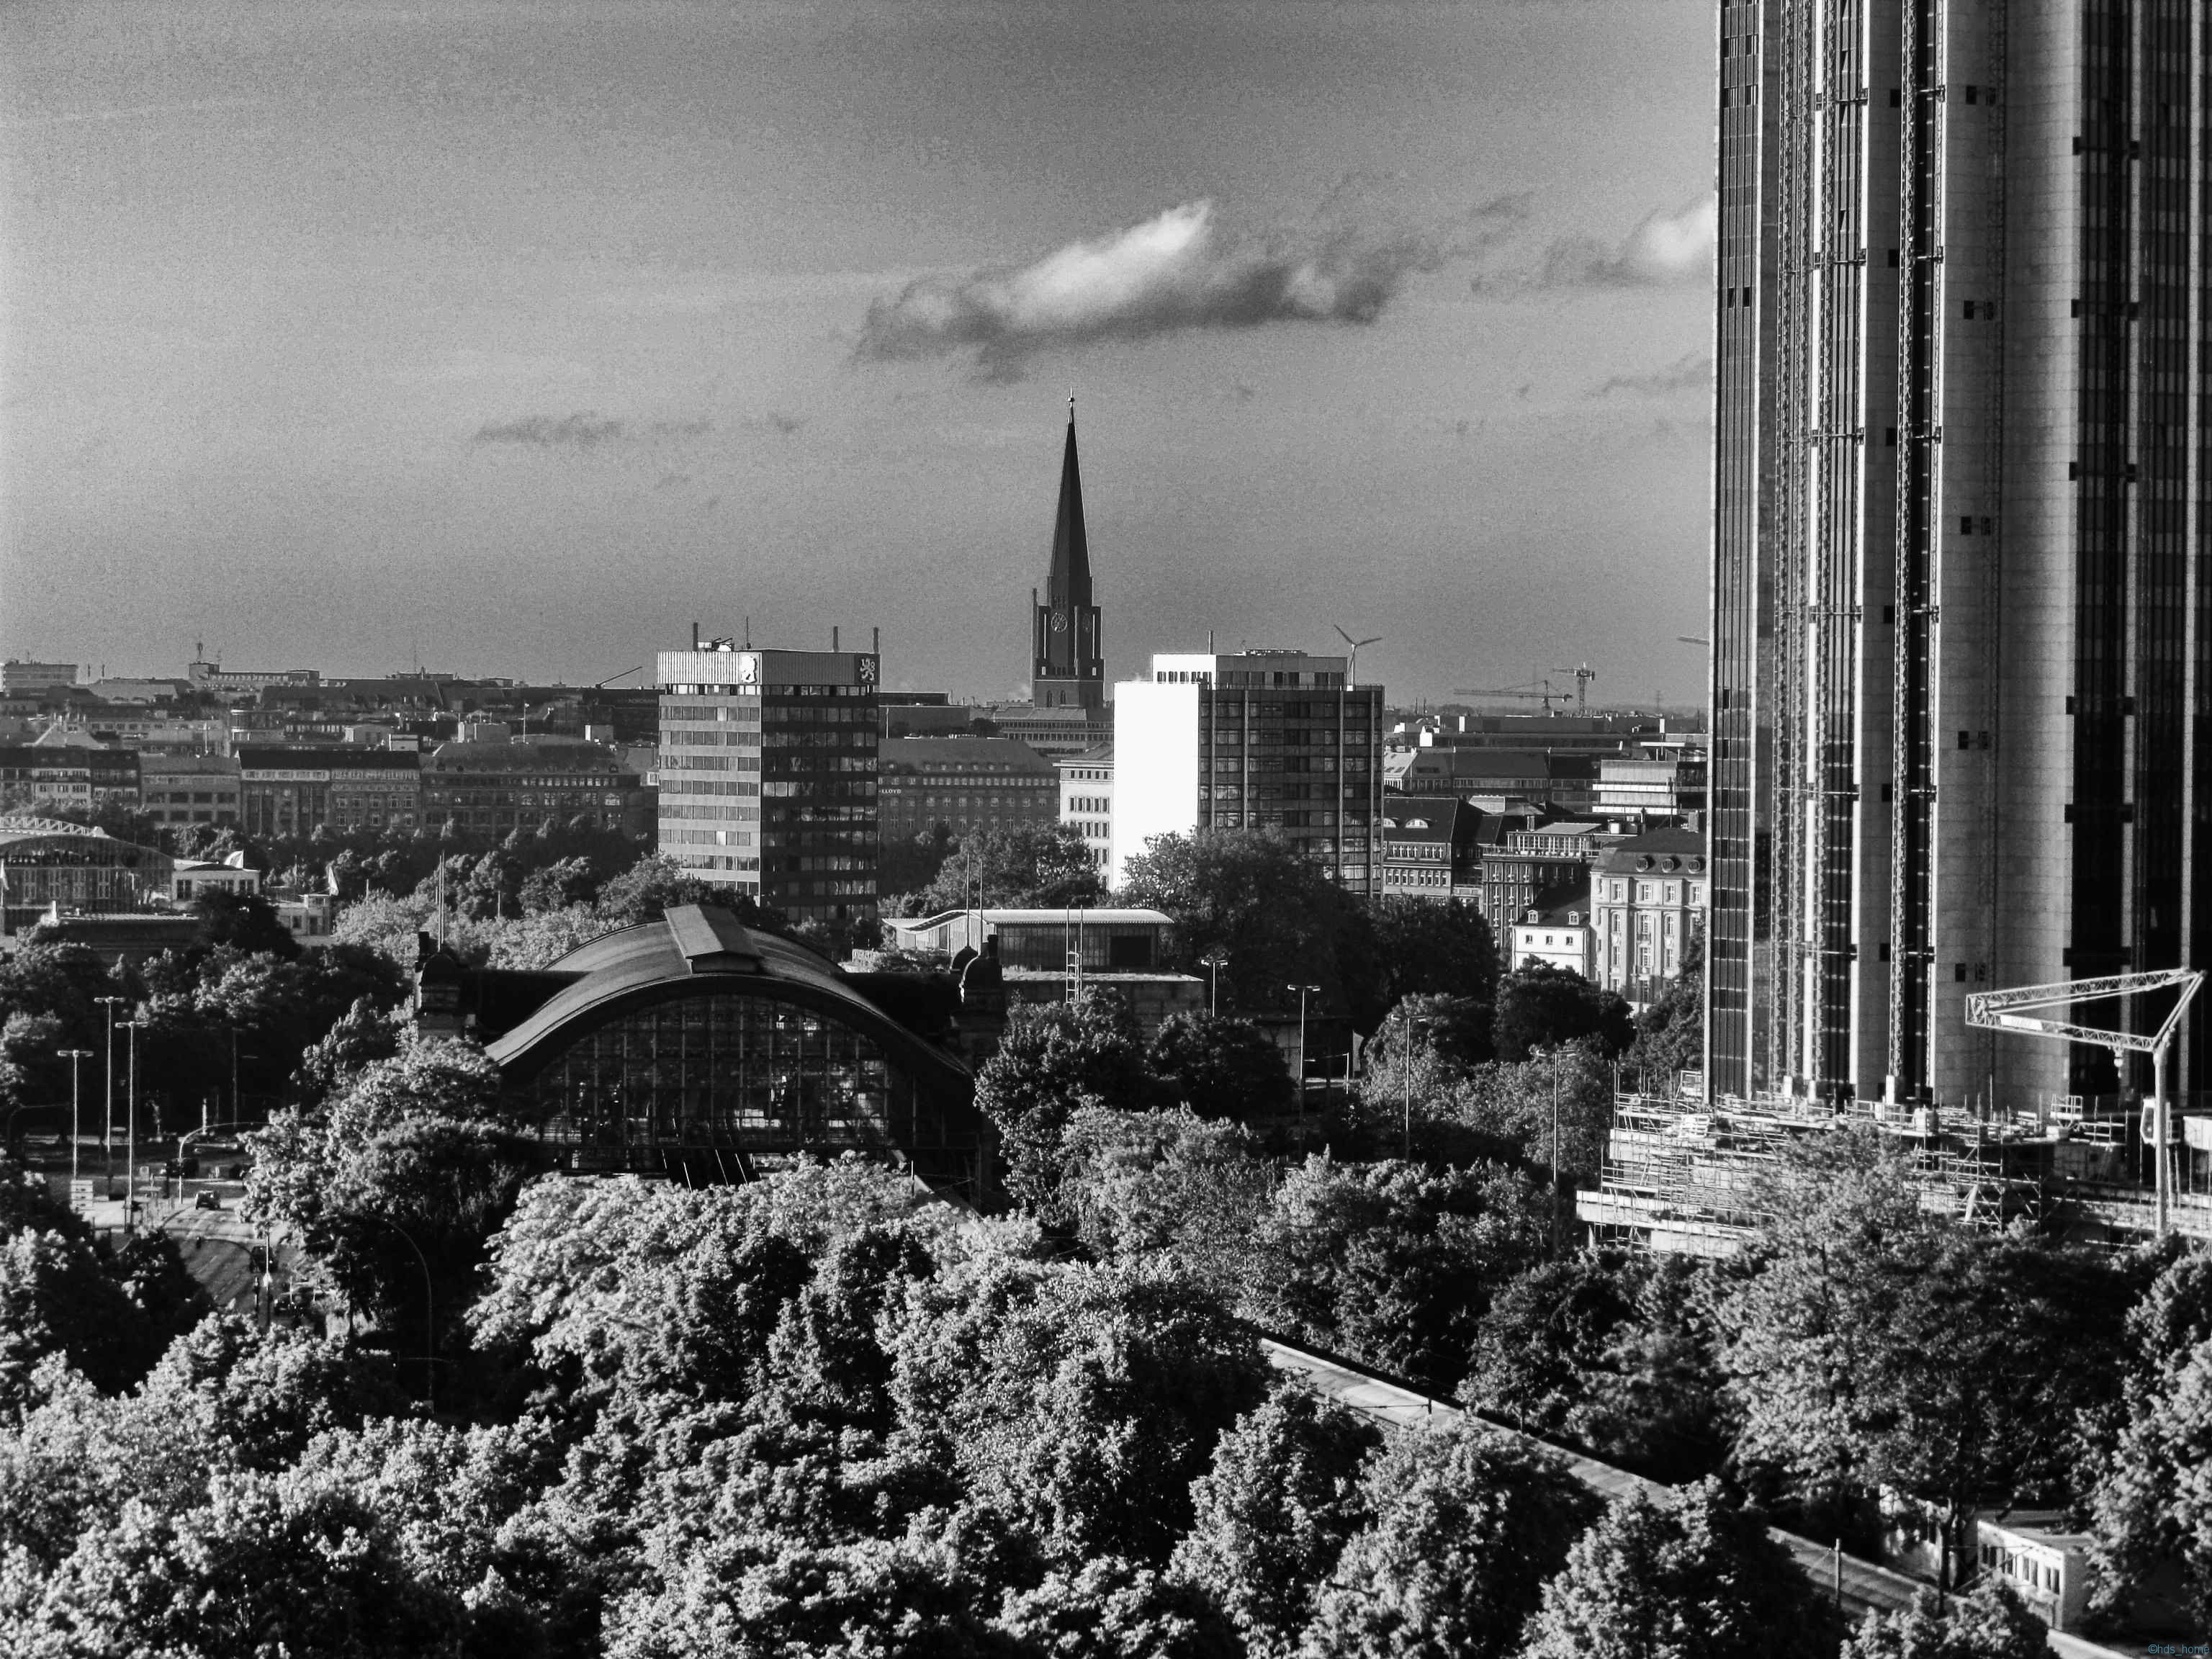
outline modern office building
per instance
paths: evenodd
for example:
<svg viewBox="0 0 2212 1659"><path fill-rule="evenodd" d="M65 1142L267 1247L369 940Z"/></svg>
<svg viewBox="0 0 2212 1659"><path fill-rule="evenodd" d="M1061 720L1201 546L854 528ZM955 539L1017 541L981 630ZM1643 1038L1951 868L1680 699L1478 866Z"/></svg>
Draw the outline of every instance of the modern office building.
<svg viewBox="0 0 2212 1659"><path fill-rule="evenodd" d="M1056 763L1060 781L1059 821L1080 833L1095 864L1103 871L1109 866L1113 815L1114 750L1109 742L1060 759Z"/></svg>
<svg viewBox="0 0 2212 1659"><path fill-rule="evenodd" d="M1275 830L1348 888L1373 898L1382 892L1382 846L1374 829L1382 805L1382 686L1346 684L1347 659L1286 650L1155 655L1150 679L1118 684L1114 705L1115 773L1109 883L1120 886L1129 859L1143 853L1150 836L1213 828Z"/></svg>
<svg viewBox="0 0 2212 1659"><path fill-rule="evenodd" d="M708 881L741 891L798 921L857 922L875 917L878 896L878 659L875 653L743 649L720 641L706 649L659 653L659 850Z"/></svg>
<svg viewBox="0 0 2212 1659"><path fill-rule="evenodd" d="M1033 651L1032 702L1039 709L1071 708L1095 715L1103 708L1105 686L1099 608L1095 605L1079 471L1073 405L1071 400L1051 559L1043 599L1032 591Z"/></svg>
<svg viewBox="0 0 2212 1659"><path fill-rule="evenodd" d="M0 694L15 694L69 687L77 681L77 665L10 659L0 663Z"/></svg>
<svg viewBox="0 0 2212 1659"><path fill-rule="evenodd" d="M883 739L877 751L877 811L883 842L906 841L942 825L957 836L1057 822L1057 774L1052 763L1024 744L1011 738L966 735Z"/></svg>
<svg viewBox="0 0 2212 1659"><path fill-rule="evenodd" d="M1726 0L1720 11L1708 1080L1713 1091L1960 1101L1993 1086L2000 1101L2113 1088L2108 1053L1966 1028L1962 1002L1973 990L2205 962L2212 932L2212 732L2205 550L2212 532L2212 349L2203 280L2212 38L2182 0L2074 0L2030 8L1980 0L1865 0L1841 8ZM2182 1030L2174 1085L2201 1091L2212 1078L2203 998ZM2171 1001L2139 998L2121 1017L2138 1030L2159 1024Z"/></svg>

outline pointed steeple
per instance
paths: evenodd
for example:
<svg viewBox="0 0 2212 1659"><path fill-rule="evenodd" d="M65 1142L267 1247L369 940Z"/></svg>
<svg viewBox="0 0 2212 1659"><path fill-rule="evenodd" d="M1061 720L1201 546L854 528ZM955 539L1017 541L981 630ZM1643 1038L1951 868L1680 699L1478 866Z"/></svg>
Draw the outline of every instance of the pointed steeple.
<svg viewBox="0 0 2212 1659"><path fill-rule="evenodd" d="M1048 605L1065 611L1092 605L1092 585L1082 501L1074 420L1074 399L1071 398L1057 514L1047 591Z"/></svg>

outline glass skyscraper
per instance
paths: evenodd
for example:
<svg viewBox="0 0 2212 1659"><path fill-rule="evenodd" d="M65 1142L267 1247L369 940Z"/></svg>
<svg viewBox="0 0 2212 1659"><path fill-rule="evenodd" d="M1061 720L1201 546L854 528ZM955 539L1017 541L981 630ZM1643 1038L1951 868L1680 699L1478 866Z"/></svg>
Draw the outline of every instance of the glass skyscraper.
<svg viewBox="0 0 2212 1659"><path fill-rule="evenodd" d="M1965 1101L1994 1088L2001 1102L2114 1088L2109 1054L1966 1029L1963 1001L1972 990L2203 962L2212 923L2206 779L2208 464L2207 210L2212 46L2203 11L2180 0L1772 0L1719 7L1718 146L1709 1073L1713 1091ZM2193 1011L2179 1052L2180 1087L2204 1088L2203 1012ZM2154 1028L2171 1003L2140 998L2122 1018Z"/></svg>

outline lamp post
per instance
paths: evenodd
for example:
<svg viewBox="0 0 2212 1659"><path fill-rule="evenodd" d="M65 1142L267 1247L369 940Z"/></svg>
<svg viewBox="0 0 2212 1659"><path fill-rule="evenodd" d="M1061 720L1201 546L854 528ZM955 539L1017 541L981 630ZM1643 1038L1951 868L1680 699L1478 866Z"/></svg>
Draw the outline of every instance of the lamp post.
<svg viewBox="0 0 2212 1659"><path fill-rule="evenodd" d="M1200 960L1212 970L1212 982L1208 1013L1218 1016L1218 969L1231 959L1226 951L1218 945L1209 950Z"/></svg>
<svg viewBox="0 0 2212 1659"><path fill-rule="evenodd" d="M116 1006L125 1004L128 1000L119 996L103 996L94 999L106 1010L106 1076L103 1122L104 1178L112 1186L112 1131L114 1068L113 1042Z"/></svg>
<svg viewBox="0 0 2212 1659"><path fill-rule="evenodd" d="M126 1204L125 1226L126 1233L136 1230L137 1210L136 1194L137 1164L135 1145L137 1066L137 1033L148 1024L141 1018L121 1023L128 1033L128 1083L126 1129Z"/></svg>
<svg viewBox="0 0 2212 1659"><path fill-rule="evenodd" d="M1401 1142L1401 1158L1410 1158L1411 1090L1411 1060L1414 1030L1433 1024L1432 1019L1409 1016L1405 1022L1401 1065L1403 1088Z"/></svg>
<svg viewBox="0 0 2212 1659"><path fill-rule="evenodd" d="M1304 1144L1304 1109L1306 1090L1305 1083L1307 1062L1306 1032L1307 1000L1309 994L1318 997L1322 988L1316 984L1301 984L1291 988L1299 994L1299 1030L1297 1073L1294 1080L1297 1101L1297 1124L1301 1150Z"/></svg>
<svg viewBox="0 0 2212 1659"><path fill-rule="evenodd" d="M426 1299L426 1326L424 1354L426 1402L434 1415L434 1296L433 1281L426 1257L418 1245L406 1230L388 1218L371 1212L370 1218L389 1227L404 1240L416 1256L424 1278Z"/></svg>
<svg viewBox="0 0 2212 1659"><path fill-rule="evenodd" d="M81 1060L91 1056L94 1051L78 1048L57 1050L58 1055L71 1061L72 1084L72 1123L70 1176L73 1194L78 1176L79 1142L81 1132Z"/></svg>

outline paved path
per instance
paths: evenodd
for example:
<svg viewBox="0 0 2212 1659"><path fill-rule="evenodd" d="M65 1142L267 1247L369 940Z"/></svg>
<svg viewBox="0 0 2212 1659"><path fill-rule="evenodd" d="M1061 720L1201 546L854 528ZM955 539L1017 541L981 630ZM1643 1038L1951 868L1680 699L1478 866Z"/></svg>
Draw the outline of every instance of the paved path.
<svg viewBox="0 0 2212 1659"><path fill-rule="evenodd" d="M1459 1405L1425 1395L1348 1365L1262 1336L1261 1343L1272 1366L1305 1376L1318 1390L1393 1430L1417 1429L1464 1412ZM1841 1558L1841 1603L1853 1613L1895 1611L1907 1607L1931 1585L1846 1554ZM1523 1433L1485 1415L1482 1421L1559 1457L1582 1482L1614 1501L1640 1492L1656 1503L1671 1500L1673 1488ZM1771 1535L1789 1550L1815 1583L1827 1589L1837 1583L1837 1556L1831 1548L1779 1528L1769 1528ZM2051 1632L2048 1642L2061 1659L2125 1659L2122 1650L2103 1646L2066 1633Z"/></svg>

